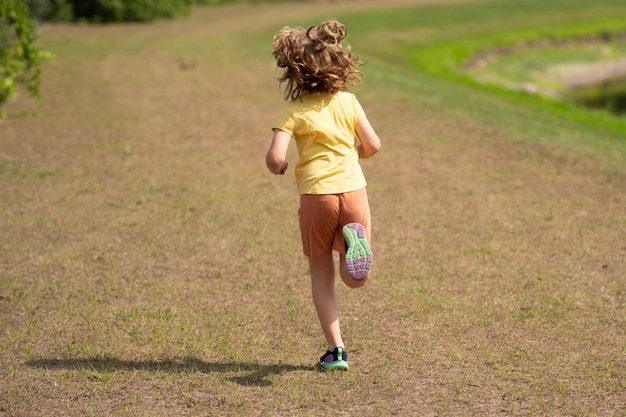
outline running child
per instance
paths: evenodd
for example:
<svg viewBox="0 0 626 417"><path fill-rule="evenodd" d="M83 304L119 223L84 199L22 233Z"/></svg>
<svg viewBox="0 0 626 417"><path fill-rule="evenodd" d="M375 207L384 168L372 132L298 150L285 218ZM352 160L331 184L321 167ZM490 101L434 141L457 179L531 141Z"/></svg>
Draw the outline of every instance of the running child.
<svg viewBox="0 0 626 417"><path fill-rule="evenodd" d="M333 19L307 29L284 27L273 38L273 55L279 68L285 69L278 81L283 85L286 102L273 129L273 138L266 156L268 170L277 175L284 175L288 167L286 157L291 138L295 140L299 156L295 172L300 201L298 213L304 255L308 257L310 269L313 301L328 348L318 364L321 370L348 370L347 354L340 330L337 299L335 291L335 269L333 249L340 254L339 271L343 282L351 288L363 287L372 269L371 232L371 218L366 188L366 182L358 158L369 158L379 151L381 143L356 97L346 89L348 85L358 85L362 80L362 74L357 68L364 63L352 53L350 47L341 45L347 34L346 26Z"/></svg>

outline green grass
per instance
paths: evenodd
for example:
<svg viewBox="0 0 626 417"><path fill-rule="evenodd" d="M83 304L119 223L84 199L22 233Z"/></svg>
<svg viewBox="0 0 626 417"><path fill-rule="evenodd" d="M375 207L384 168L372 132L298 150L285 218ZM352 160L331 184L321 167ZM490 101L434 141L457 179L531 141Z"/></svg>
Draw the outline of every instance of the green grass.
<svg viewBox="0 0 626 417"><path fill-rule="evenodd" d="M548 76L551 67L558 65L571 64L588 64L603 61L623 59L626 55L626 42L599 41L587 44L581 43L568 45L568 44L561 45L555 44L535 47L521 48L517 51L513 50L508 54L491 57L485 68L469 69L474 78L487 78L481 82L491 83L487 77L501 78L500 83L512 82L518 85L524 82L541 82L542 77Z"/></svg>
<svg viewBox="0 0 626 417"><path fill-rule="evenodd" d="M619 2L605 1L595 3L591 10L583 1L543 2L534 0L522 2L499 1L450 6L430 6L400 11L382 11L372 15L346 16L346 21L357 30L373 32L375 36L364 36L363 45L373 56L379 55L380 60L403 65L409 64L431 75L504 97L513 102L523 103L542 111L547 111L587 124L591 124L620 133L626 133L626 123L623 118L603 112L585 110L573 105L517 92L492 83L485 84L477 81L464 70L465 63L478 54L498 48L510 48L523 42L530 43L548 40L568 39L593 35L608 36L626 31L624 23L626 12ZM383 24L395 29L384 36L365 28L376 27ZM520 57L515 57L517 63Z"/></svg>

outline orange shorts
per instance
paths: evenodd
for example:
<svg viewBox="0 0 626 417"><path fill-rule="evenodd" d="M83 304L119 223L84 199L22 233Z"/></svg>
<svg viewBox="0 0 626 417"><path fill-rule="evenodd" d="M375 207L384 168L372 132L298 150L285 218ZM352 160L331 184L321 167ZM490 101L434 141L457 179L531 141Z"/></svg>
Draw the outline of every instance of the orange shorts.
<svg viewBox="0 0 626 417"><path fill-rule="evenodd" d="M357 222L365 225L367 241L371 244L371 217L366 188L357 191L337 194L305 194L300 196L300 207L298 211L300 228L304 255L312 258L316 258L334 250L345 255L344 237L341 230L346 223Z"/></svg>

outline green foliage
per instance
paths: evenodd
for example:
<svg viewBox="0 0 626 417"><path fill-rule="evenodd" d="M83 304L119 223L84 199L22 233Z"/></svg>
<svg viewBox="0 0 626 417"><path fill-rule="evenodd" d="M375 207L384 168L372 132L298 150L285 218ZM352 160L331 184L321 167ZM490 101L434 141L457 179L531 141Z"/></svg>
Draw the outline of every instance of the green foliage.
<svg viewBox="0 0 626 417"><path fill-rule="evenodd" d="M4 117L5 113L3 109L5 103L17 97L17 85L22 84L34 98L40 99L39 89L41 76L40 63L50 56L34 47L34 42L37 35L27 7L22 0L0 0L0 117Z"/></svg>
<svg viewBox="0 0 626 417"><path fill-rule="evenodd" d="M72 0L75 19L97 22L147 21L152 21L158 18L167 17L172 17L187 13L192 0L95 0Z"/></svg>
<svg viewBox="0 0 626 417"><path fill-rule="evenodd" d="M195 4L206 5L214 4L231 3L238 0L25 0L29 7L34 17L41 20L82 21L103 23L112 22L125 22L130 21L147 22L162 18L169 18L187 14L191 6Z"/></svg>
<svg viewBox="0 0 626 417"><path fill-rule="evenodd" d="M26 3L30 9L33 18L38 20L55 21L69 21L73 20L73 10L71 0L26 0Z"/></svg>

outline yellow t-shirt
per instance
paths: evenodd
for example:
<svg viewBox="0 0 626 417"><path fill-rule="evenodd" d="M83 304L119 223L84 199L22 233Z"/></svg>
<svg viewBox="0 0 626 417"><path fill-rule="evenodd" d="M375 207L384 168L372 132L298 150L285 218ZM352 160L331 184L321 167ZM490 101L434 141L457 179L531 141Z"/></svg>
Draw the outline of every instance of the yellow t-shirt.
<svg viewBox="0 0 626 417"><path fill-rule="evenodd" d="M357 147L356 124L366 116L355 95L348 92L338 92L333 94L316 94L304 95L299 99L288 102L283 109L274 128L290 133L295 140L300 158L295 169L296 178L299 194L333 194L354 191L366 187L366 182L359 161Z"/></svg>

